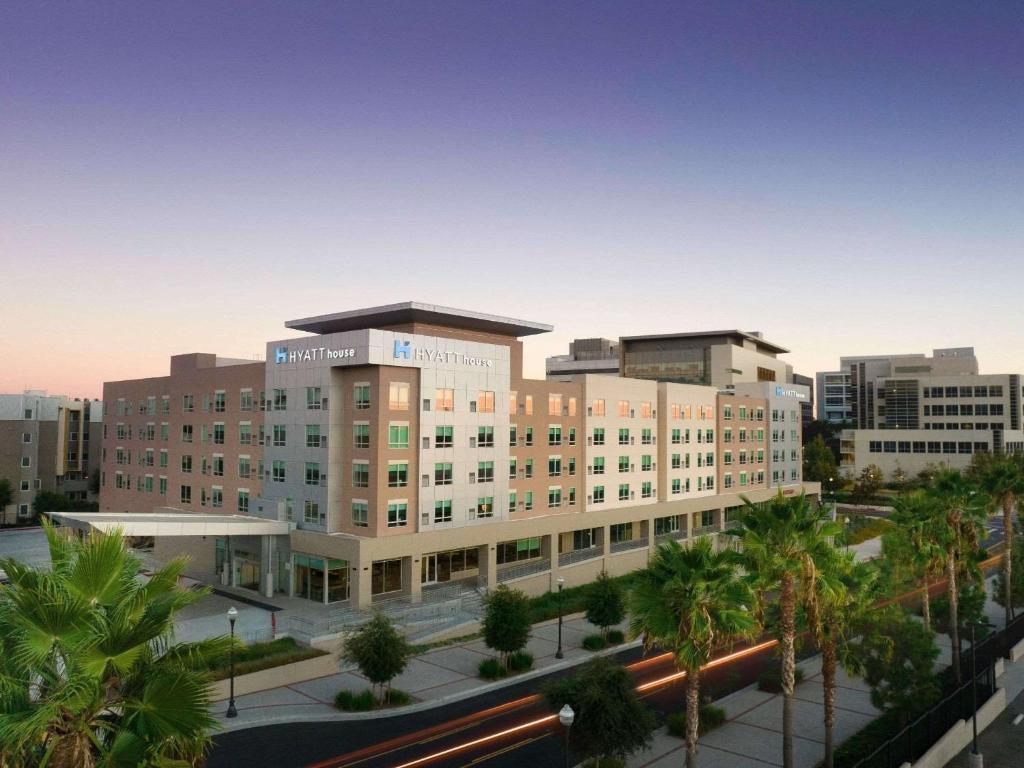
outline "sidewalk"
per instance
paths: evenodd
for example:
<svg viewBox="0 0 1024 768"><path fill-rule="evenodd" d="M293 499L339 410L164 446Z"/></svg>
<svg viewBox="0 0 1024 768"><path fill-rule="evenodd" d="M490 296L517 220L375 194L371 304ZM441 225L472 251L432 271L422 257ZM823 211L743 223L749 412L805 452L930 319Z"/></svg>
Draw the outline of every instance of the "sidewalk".
<svg viewBox="0 0 1024 768"><path fill-rule="evenodd" d="M412 695L417 702L397 712L406 712L429 708L523 681L562 668L582 663L597 655L616 652L632 645L627 643L596 653L581 648L582 638L599 631L579 614L565 618L563 626L563 660L556 659L558 625L556 620L535 625L525 649L534 655L534 669L489 684L476 676L480 661L497 655L479 639L435 649L413 657L405 671L393 681L393 686ZM238 717L228 720L223 716L228 702L217 701L210 710L226 731L273 723L302 721L360 719L379 716L381 712L343 713L333 706L334 697L341 690L359 691L370 687L370 683L353 668L347 668L337 674L235 698Z"/></svg>

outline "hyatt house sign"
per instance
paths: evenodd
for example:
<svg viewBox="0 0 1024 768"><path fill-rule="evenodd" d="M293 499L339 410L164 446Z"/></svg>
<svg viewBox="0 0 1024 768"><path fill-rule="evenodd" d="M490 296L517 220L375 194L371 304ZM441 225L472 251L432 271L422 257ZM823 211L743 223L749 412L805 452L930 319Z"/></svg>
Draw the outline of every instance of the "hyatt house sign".
<svg viewBox="0 0 1024 768"><path fill-rule="evenodd" d="M392 359L399 361L403 360L487 368L494 368L494 361L488 358L476 357L459 352L433 349L412 346L410 341L395 340L393 344ZM284 345L276 347L274 354L274 364L314 362L328 360L350 360L356 357L356 349L352 347L342 348L318 347L296 350L290 350Z"/></svg>

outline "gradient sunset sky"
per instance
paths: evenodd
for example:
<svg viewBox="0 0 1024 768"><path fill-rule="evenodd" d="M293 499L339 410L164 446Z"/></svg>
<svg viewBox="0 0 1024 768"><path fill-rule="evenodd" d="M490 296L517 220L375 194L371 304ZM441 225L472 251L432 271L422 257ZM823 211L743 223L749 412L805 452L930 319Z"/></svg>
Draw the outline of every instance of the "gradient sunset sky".
<svg viewBox="0 0 1024 768"><path fill-rule="evenodd" d="M166 374L170 354L203 350L237 358L260 355L266 340L288 336L286 319L409 299L550 322L557 331L526 343L527 374L543 376L543 356L563 352L572 337L741 328L793 349L787 359L804 374L835 367L839 355L928 351L938 346L976 346L983 372L1024 372L1024 45L1024 5L1011 2L425 2L6 2L0 8L0 393L36 388L78 396L100 396L103 381Z"/></svg>

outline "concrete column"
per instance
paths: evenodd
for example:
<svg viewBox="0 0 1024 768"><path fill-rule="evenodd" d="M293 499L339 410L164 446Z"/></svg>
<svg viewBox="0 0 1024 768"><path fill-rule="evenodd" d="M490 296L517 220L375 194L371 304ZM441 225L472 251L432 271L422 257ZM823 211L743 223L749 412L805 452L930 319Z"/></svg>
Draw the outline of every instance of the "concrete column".
<svg viewBox="0 0 1024 768"><path fill-rule="evenodd" d="M685 524L687 535L688 540L692 539L693 535L694 525L694 513L690 512L685 514Z"/></svg>
<svg viewBox="0 0 1024 768"><path fill-rule="evenodd" d="M261 571L262 589L264 596L269 598L274 596L274 537L271 535L263 535L261 538Z"/></svg>
<svg viewBox="0 0 1024 768"><path fill-rule="evenodd" d="M550 579L549 590L553 591L557 589L557 579L559 575L559 541L558 534L552 534L545 537L542 541L542 553L545 540L548 548L547 554L549 559L550 567Z"/></svg>
<svg viewBox="0 0 1024 768"><path fill-rule="evenodd" d="M482 546L483 551L480 558L481 571L486 577L486 590L490 591L496 588L498 584L497 580L496 543L493 542Z"/></svg>
<svg viewBox="0 0 1024 768"><path fill-rule="evenodd" d="M420 603L422 599L421 567L420 558L413 558L412 556L402 557L403 593L408 595L413 603Z"/></svg>
<svg viewBox="0 0 1024 768"><path fill-rule="evenodd" d="M350 574L350 606L357 608L368 608L372 602L371 562L352 564Z"/></svg>

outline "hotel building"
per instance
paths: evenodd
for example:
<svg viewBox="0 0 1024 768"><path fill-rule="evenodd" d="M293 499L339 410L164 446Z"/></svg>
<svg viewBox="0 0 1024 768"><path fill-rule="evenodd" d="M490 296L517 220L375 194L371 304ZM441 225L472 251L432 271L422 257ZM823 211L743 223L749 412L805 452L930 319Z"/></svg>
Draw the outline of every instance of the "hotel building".
<svg viewBox="0 0 1024 768"><path fill-rule="evenodd" d="M568 381L523 379L521 338L552 330L543 324L411 302L291 321L286 327L305 336L269 341L265 363L224 360L211 355L174 356L167 377L108 383L100 515L77 518L94 525L150 520L158 559L184 552L192 556L191 575L204 580L361 608L395 596L418 602L425 592L452 583L483 589L507 582L534 595L551 589L559 576L570 586L591 581L602 569L617 575L643 566L658 541L716 534L728 526L744 494L757 503L777 494L818 493L817 484L805 485L789 451L793 434L799 447L801 387L752 382L721 393L719 387L587 373Z"/></svg>
<svg viewBox="0 0 1024 768"><path fill-rule="evenodd" d="M51 396L42 391L30 390L19 395L9 394L0 395L0 479L6 479L12 484L13 500L9 508L0 510L0 521L10 524L32 517L32 502L39 491L59 492L76 502L89 499L89 478L100 466L99 450L90 450L90 446L97 446L103 417L102 403L98 401L78 400L63 396Z"/></svg>

